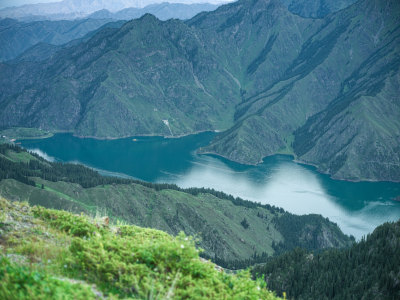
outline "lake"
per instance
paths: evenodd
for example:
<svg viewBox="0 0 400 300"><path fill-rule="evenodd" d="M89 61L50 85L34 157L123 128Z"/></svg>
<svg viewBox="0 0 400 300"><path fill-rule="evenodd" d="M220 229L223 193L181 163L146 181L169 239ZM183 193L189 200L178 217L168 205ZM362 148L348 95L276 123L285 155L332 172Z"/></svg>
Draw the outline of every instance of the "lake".
<svg viewBox="0 0 400 300"><path fill-rule="evenodd" d="M111 140L83 139L74 137L70 134L57 134L49 139L27 140L20 141L22 146L50 160L81 163L98 170L101 174L114 176L131 177L152 182L163 182L174 183L181 187L208 187L249 200L277 206L296 214L318 213L337 223L345 233L354 235L358 239L370 232L377 226L387 221L394 221L400 218L400 202L392 200L400 194L400 184L388 182L351 182L332 180L326 175L316 172L314 168L293 162L290 156L277 155L265 158L263 163L256 166L241 165L216 156L196 154L196 149L209 143L215 134L209 132L174 139L158 137L139 137Z"/></svg>

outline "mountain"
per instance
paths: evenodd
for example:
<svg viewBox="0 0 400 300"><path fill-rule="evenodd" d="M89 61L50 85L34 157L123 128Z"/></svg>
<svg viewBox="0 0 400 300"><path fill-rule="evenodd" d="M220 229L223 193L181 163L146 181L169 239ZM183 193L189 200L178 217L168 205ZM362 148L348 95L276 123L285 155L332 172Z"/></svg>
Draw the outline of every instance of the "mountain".
<svg viewBox="0 0 400 300"><path fill-rule="evenodd" d="M161 20L165 20L173 18L184 19L188 19L201 12L215 10L218 6L207 3L201 4L179 4L162 3L145 6L144 8L129 8L113 13L106 10L101 10L87 16L83 19L65 20L52 21L44 19L39 21L40 17L35 17L36 21L27 22L26 19L22 22L11 18L0 19L0 61L7 61L16 58L29 48L34 47L33 53L24 54L24 61L28 57L37 56L38 51L42 53L41 58L47 58L54 54L55 50L60 48L55 46L64 44L76 39L80 39L90 32L95 32L102 29L112 27L121 27L122 23L115 22L115 20L129 20L141 17L147 13L151 13ZM49 52L48 56L45 54L47 48ZM49 43L50 47L43 45ZM106 26L102 26L107 23L111 23Z"/></svg>
<svg viewBox="0 0 400 300"><path fill-rule="evenodd" d="M126 21L115 21L113 22L108 22L102 26L89 32L82 37L78 38L68 41L68 39L64 34L62 38L66 38L67 43L60 45L56 45L43 42L39 42L35 44L19 55L6 63L13 64L17 64L23 62L39 62L47 60L60 50L74 46L78 45L80 43L88 40L99 31L108 28L120 28ZM53 22L58 22L57 20Z"/></svg>
<svg viewBox="0 0 400 300"><path fill-rule="evenodd" d="M40 205L50 208L69 210L73 212L94 215L99 212L131 224L159 229L175 235L182 231L200 239L199 244L205 251L203 255L225 267L234 268L244 268L257 261L262 261L268 256L299 246L312 250L349 246L353 240L342 233L337 225L318 215L296 216L278 208L247 201L208 189L182 189L170 184L154 184L133 180L101 176L96 172L80 165L51 163L39 157L30 154L18 147L1 144L0 149L0 195L14 201L26 201L33 205Z"/></svg>
<svg viewBox="0 0 400 300"><path fill-rule="evenodd" d="M66 0L58 2L34 4L0 9L0 18L13 18L27 21L72 19L86 17L92 13L90 17L101 18L107 18L113 16L114 19L121 19L126 20L139 17L147 12L155 15L161 20L172 18L187 19L193 17L197 12L214 10L217 6L232 1L225 1L213 0L203 1L199 0L187 1L183 0L160 3L160 1L146 1L146 7L143 7L143 1L133 0L121 0L115 1L93 0L89 1L75 0ZM281 0L284 5L293 13L303 17L320 18L345 8L357 1L355 0L339 0L335 1L329 0Z"/></svg>
<svg viewBox="0 0 400 300"><path fill-rule="evenodd" d="M89 19L70 21L41 21L26 23L11 19L2 19L0 22L0 61L7 61L15 58L31 47L39 43L44 43L54 45L61 45L75 39L81 38L91 31L98 29L112 20L108 19Z"/></svg>
<svg viewBox="0 0 400 300"><path fill-rule="evenodd" d="M400 263L399 253L400 249L400 221L393 223L386 223L376 228L373 233L349 248L337 250L330 249L319 253L313 253L298 249L292 251L271 259L264 265L254 267L253 273L265 276L268 288L275 291L279 294L286 293L288 299L398 299L400 295L399 281Z"/></svg>
<svg viewBox="0 0 400 300"><path fill-rule="evenodd" d="M139 0L119 0L115 1L99 0L64 0L57 2L31 4L14 7L9 7L0 9L0 18L10 18L29 21L38 20L70 20L78 18L84 18L91 14L101 10L107 10L113 13L129 8L143 9L144 5L143 1ZM179 6L170 6L173 8L181 8L185 5L188 5L196 10L199 7L205 3L216 5L227 1L213 0L206 1L202 0L170 0L169 3L179 3ZM146 5L155 5L156 8L161 1L157 0L145 0ZM167 3L162 3L160 7L162 8ZM197 4L195 6L191 6L193 4Z"/></svg>
<svg viewBox="0 0 400 300"><path fill-rule="evenodd" d="M320 18L324 17L331 13L336 12L349 6L358 0L339 0L335 1L325 0L281 0L288 8L291 12L298 15L303 17Z"/></svg>
<svg viewBox="0 0 400 300"><path fill-rule="evenodd" d="M214 40L224 39L224 43L232 45L230 49L243 49L247 55L230 51L229 56L234 63L243 59L247 60L235 65L226 63L227 69L238 78L241 84L242 102L236 106L234 126L217 137L212 144L201 151L222 155L232 160L244 163L259 163L263 157L277 153L293 154L297 160L316 165L319 171L327 173L338 179L359 180L400 180L398 141L400 133L399 118L400 90L398 61L400 4L395 1L360 1L346 9L322 19L310 20L301 19L284 13L284 9L275 1L267 2L276 14L270 13L270 30L264 25L259 31L252 22L257 19L257 6L247 2L240 2L236 5L225 6L214 13L196 17L189 22L211 32L213 26L222 26L215 23L215 14L225 12L226 20L222 30L216 33ZM255 37L250 36L248 26ZM277 22L272 16L279 16ZM267 36L261 38L261 31Z"/></svg>
<svg viewBox="0 0 400 300"><path fill-rule="evenodd" d="M82 214L77 216L64 211L52 210L37 206L31 207L25 203L12 202L0 197L0 281L0 299L148 299L154 297L160 299L191 299L198 296L207 299L235 299L239 294L241 298L274 300L279 298L269 291L261 280L251 280L249 272L240 272L236 274L228 274L221 268L199 257L199 252L193 239L182 234L174 237L157 230L122 224L108 218L91 218Z"/></svg>
<svg viewBox="0 0 400 300"><path fill-rule="evenodd" d="M207 147L199 150L204 153L213 153L241 163L254 164L261 162L265 156L281 153L292 155L299 161L318 166L318 170L338 179L355 180L381 180L400 181L399 120L400 106L399 60L400 5L398 1L364 0L321 19L304 18L292 13L278 0L244 0L219 7L215 11L201 13L186 22L175 20L162 22L148 14L119 28L100 31L89 40L58 52L43 63L0 64L0 102L4 108L0 115L0 126L20 126L72 131L78 136L117 137L137 135L181 135L207 130L223 130Z"/></svg>
<svg viewBox="0 0 400 300"><path fill-rule="evenodd" d="M179 20L171 20L163 23L151 15L146 15L139 19L127 23L120 29L108 29L100 32L87 42L60 51L44 63L35 64L1 65L2 75L9 74L13 87L2 81L2 99L8 103L7 108L1 112L2 126L10 122L20 122L22 118L29 122L31 127L50 127L76 131L78 135L105 137L147 134L176 135L227 127L233 123L229 118L233 115L232 94L230 86L234 80L218 64L216 56L204 48L204 44L192 29ZM28 115L10 112L24 108L31 111ZM20 100L11 100L16 89L20 90ZM36 96L28 95L29 86L34 88ZM31 79L27 79L23 74L32 75ZM60 105L65 105L65 110L60 110ZM219 94L218 99L211 94ZM118 118L108 112L118 114Z"/></svg>
<svg viewBox="0 0 400 300"><path fill-rule="evenodd" d="M123 9L130 6L138 6L140 1L134 0L121 0L115 1L93 0L86 1L78 0L66 0L58 2L30 4L14 7L9 7L0 10L0 18L12 18L17 19L30 18L38 16L48 16L54 18L64 18L68 17L68 19L84 17L86 15L102 9L108 9L112 11Z"/></svg>
<svg viewBox="0 0 400 300"><path fill-rule="evenodd" d="M117 20L129 20L141 17L142 16L147 13L149 13L155 16L161 20L167 20L172 18L183 19L181 20L189 19L201 12L214 10L219 6L214 4L206 3L183 4L181 3L173 3L163 2L165 3L160 3L148 5L142 8L137 8L133 7L124 9L113 13L105 9L100 10L93 13L87 16L87 18L109 18Z"/></svg>
<svg viewBox="0 0 400 300"><path fill-rule="evenodd" d="M0 8L15 7L24 5L28 4L37 3L37 1L35 0L2 0L0 3ZM60 0L42 0L39 2L43 3L56 2Z"/></svg>

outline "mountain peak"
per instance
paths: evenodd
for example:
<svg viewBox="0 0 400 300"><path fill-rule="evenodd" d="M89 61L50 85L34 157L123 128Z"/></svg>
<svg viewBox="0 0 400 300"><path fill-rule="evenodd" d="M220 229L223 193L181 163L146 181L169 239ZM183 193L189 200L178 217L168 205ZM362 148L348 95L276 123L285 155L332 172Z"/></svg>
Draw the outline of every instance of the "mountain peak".
<svg viewBox="0 0 400 300"><path fill-rule="evenodd" d="M143 15L140 19L141 21L148 22L156 22L160 21L156 16L150 13L147 13Z"/></svg>

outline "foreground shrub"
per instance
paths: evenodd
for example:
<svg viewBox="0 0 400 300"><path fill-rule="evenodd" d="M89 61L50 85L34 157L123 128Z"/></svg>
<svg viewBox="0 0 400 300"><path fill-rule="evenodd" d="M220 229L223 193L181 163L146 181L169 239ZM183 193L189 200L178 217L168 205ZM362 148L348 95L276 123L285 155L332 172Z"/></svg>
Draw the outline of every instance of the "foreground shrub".
<svg viewBox="0 0 400 300"><path fill-rule="evenodd" d="M9 300L14 300L34 299L38 300L43 299L97 299L89 287L84 285L54 278L44 273L30 270L26 267L10 263L5 257L0 258L0 299Z"/></svg>

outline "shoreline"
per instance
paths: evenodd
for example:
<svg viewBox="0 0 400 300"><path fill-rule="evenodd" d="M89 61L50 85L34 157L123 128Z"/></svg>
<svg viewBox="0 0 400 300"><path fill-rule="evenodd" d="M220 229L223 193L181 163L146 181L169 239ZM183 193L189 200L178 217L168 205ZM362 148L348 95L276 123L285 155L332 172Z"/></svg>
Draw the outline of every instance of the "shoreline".
<svg viewBox="0 0 400 300"><path fill-rule="evenodd" d="M216 130L203 130L201 131L197 131L189 133L182 134L176 135L168 135L148 134L143 134L131 135L119 137L105 137L87 136L83 136L77 135L72 132L64 132L67 133L72 133L73 136L77 138L86 139L86 138L100 140L114 140L131 138L142 137L161 137L167 139L173 139L180 138L192 135L194 135L207 132L214 133L220 132Z"/></svg>
<svg viewBox="0 0 400 300"><path fill-rule="evenodd" d="M303 161L298 159L295 154L274 153L261 158L258 162L254 163L245 162L232 159L225 155L221 154L211 151L201 151L202 147L201 147L195 151L196 154L201 155L214 155L235 163L247 166L255 166L259 165L263 163L265 158L270 157L275 155L279 155L290 156L292 161L297 164L313 167L316 172L322 175L327 175L330 179L335 180L347 182L352 182L356 183L361 182L381 183L385 182L392 183L400 183L400 181L390 180L366 179L349 179L334 177L330 174L326 172L320 171L318 165L309 162ZM50 138L59 133L71 133L74 137L84 139L109 140L113 140L142 137L158 137L168 139L175 139L207 132L214 133L218 133L222 131L216 130L205 130L182 134L174 136L153 134L132 135L120 137L106 137L86 136L82 136L76 135L71 131L59 131L53 131L44 136L32 137L17 138L15 142L22 140L43 139Z"/></svg>
<svg viewBox="0 0 400 300"><path fill-rule="evenodd" d="M45 139L53 137L56 134L54 133L49 133L49 134L41 136L31 137L20 137L14 138L14 141L12 140L9 141L14 142L15 142L19 140L28 140L41 139Z"/></svg>
<svg viewBox="0 0 400 300"><path fill-rule="evenodd" d="M49 134L41 136L23 137L15 137L13 142L17 141L26 140L43 139L50 138L57 134L69 133L74 137L82 139L108 140L114 140L131 138L142 137L158 137L168 139L182 138L187 136L199 134L208 132L213 133L218 133L222 131L216 130L206 130L198 131L171 136L171 135L148 134L144 134L130 135L118 137L113 137L109 136L105 137L78 135L71 131L54 130L54 131L49 132Z"/></svg>
<svg viewBox="0 0 400 300"><path fill-rule="evenodd" d="M276 153L263 157L259 162L255 163L245 163L234 160L224 155L214 152L210 151L200 152L197 149L196 154L213 155L217 156L238 164L249 166L257 166L263 163L265 158L274 156L279 155L289 156L292 158L291 161L297 164L313 167L317 173L328 176L332 180L347 182L358 183L366 182L373 183L395 183L400 184L400 179L399 181L389 180L365 179L358 179L360 180L340 178L334 177L330 174L326 172L319 170L317 165L300 160L293 154L288 154ZM395 201L400 201L399 199Z"/></svg>

